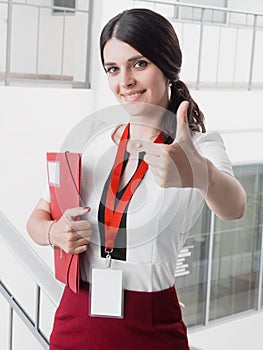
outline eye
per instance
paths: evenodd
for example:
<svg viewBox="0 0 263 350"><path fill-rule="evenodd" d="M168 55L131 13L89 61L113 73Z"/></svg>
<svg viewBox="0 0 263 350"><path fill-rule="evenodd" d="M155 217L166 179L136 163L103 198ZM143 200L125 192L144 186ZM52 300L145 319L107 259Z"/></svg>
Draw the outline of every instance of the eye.
<svg viewBox="0 0 263 350"><path fill-rule="evenodd" d="M143 68L147 67L148 63L148 62L144 60L140 60L138 61L134 64L135 69L136 68Z"/></svg>
<svg viewBox="0 0 263 350"><path fill-rule="evenodd" d="M118 68L116 66L113 66L106 68L106 73L113 74L115 74L117 72Z"/></svg>

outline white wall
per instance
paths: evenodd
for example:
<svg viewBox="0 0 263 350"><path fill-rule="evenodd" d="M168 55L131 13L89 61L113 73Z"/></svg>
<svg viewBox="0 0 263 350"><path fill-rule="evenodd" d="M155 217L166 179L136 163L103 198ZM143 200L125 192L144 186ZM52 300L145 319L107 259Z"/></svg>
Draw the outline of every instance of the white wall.
<svg viewBox="0 0 263 350"><path fill-rule="evenodd" d="M263 2L260 0L249 0L251 1L243 0L228 0L228 7L231 8L244 11L252 11L259 12L263 13Z"/></svg>
<svg viewBox="0 0 263 350"><path fill-rule="evenodd" d="M82 119L94 110L94 91L84 90L36 88L0 87L0 103L1 107L0 122L0 159L1 163L0 202L0 208L21 232L25 233L25 225L26 219L41 195L42 190L45 185L46 170L45 165L45 151L57 151L69 130ZM43 252L43 258L49 251L38 250Z"/></svg>
<svg viewBox="0 0 263 350"><path fill-rule="evenodd" d="M7 5L5 4L0 4L0 72L2 72L4 71L5 63L5 58L6 40L6 34L7 16Z"/></svg>

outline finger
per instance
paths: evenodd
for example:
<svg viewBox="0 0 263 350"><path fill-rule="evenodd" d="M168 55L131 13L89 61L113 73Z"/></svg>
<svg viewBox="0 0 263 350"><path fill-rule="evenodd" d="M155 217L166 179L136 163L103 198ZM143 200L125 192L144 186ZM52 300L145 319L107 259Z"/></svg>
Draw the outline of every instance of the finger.
<svg viewBox="0 0 263 350"><path fill-rule="evenodd" d="M180 140L191 137L190 136L190 134L188 122L187 113L189 105L189 102L187 101L183 101L180 105L177 111L177 120L176 135L175 139L173 143L179 142L177 141Z"/></svg>
<svg viewBox="0 0 263 350"><path fill-rule="evenodd" d="M85 220L81 220L77 221L72 221L70 224L70 228L76 232L89 230L91 229L91 225L89 221Z"/></svg>
<svg viewBox="0 0 263 350"><path fill-rule="evenodd" d="M81 238L76 241L75 240L75 245L77 246L81 246L87 244L89 244L91 240L91 235L84 238Z"/></svg>
<svg viewBox="0 0 263 350"><path fill-rule="evenodd" d="M144 157L144 161L150 166L155 167L160 167L160 156L158 156L146 153Z"/></svg>
<svg viewBox="0 0 263 350"><path fill-rule="evenodd" d="M68 248L68 251L71 251L77 247L78 247L82 245L89 244L91 240L92 235L92 231L90 230L89 232L85 231L80 231L79 234L75 232L68 233L70 234L65 237L65 243Z"/></svg>
<svg viewBox="0 0 263 350"><path fill-rule="evenodd" d="M87 214L90 210L90 209L88 206L87 208L81 207L74 207L76 208L71 208L66 210L63 215L66 221L71 221L75 219L76 217Z"/></svg>
<svg viewBox="0 0 263 350"><path fill-rule="evenodd" d="M92 228L85 228L79 229L80 228L72 230L68 232L68 240L72 242L76 242L80 239L89 239L92 235Z"/></svg>
<svg viewBox="0 0 263 350"><path fill-rule="evenodd" d="M79 254L84 252L87 251L88 246L89 245L85 244L84 245L77 247L72 251L72 254Z"/></svg>
<svg viewBox="0 0 263 350"><path fill-rule="evenodd" d="M90 228L88 229L77 230L73 230L71 231L70 240L72 241L76 241L81 238L86 238L91 236L92 234L92 229Z"/></svg>
<svg viewBox="0 0 263 350"><path fill-rule="evenodd" d="M160 144L155 143L143 140L141 140L138 144L138 150L141 152L146 152L147 155L155 156L156 157L160 157L162 153L162 145Z"/></svg>

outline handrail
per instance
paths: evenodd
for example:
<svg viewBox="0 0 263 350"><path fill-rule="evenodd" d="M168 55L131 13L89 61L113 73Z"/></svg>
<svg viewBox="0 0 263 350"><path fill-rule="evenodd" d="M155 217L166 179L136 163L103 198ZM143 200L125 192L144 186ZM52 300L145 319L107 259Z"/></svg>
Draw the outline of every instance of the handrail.
<svg viewBox="0 0 263 350"><path fill-rule="evenodd" d="M10 1L10 0L7 2L12 2L13 5L25 6L39 8L49 9L53 9L62 11L73 12L73 13L76 12L84 13L88 14L89 11L76 8L65 7L52 5L48 5L31 3L23 3L11 0L13 1ZM0 3L6 4L7 3L6 1L2 1L0 0Z"/></svg>
<svg viewBox="0 0 263 350"><path fill-rule="evenodd" d="M183 2L177 2L175 1L174 3L165 1L147 0L136 0L136 2L143 2L168 5L183 7L188 7L192 8L205 9L214 11L218 11L229 12L239 14L252 15L263 16L263 12L245 11L235 9L220 7L205 5Z"/></svg>
<svg viewBox="0 0 263 350"><path fill-rule="evenodd" d="M203 83L204 86L217 86L220 84L227 86L241 88L245 87L250 91L254 87L258 86L262 89L262 81L256 81L253 79L255 64L255 57L257 48L256 44L257 40L256 33L263 30L263 25L257 19L263 20L263 12L241 10L225 7L219 7L186 3L176 1L172 2L157 0L136 0L135 3L138 4L141 2L152 4L155 8L156 5L166 5L174 9L170 11L171 15L165 16L172 22L191 23L195 23L199 25L199 31L198 50L196 66L197 67L196 78L192 81L187 83L189 86L194 84L197 91ZM219 27L219 33L218 38L212 38L218 41L217 57L215 61L215 66L216 78L207 79L202 82L201 73L203 66L203 57L202 57L204 42L203 38L204 28L208 25L213 25ZM234 54L234 61L232 65L233 77L224 78L224 81L218 81L221 58L220 52L221 42L221 33L223 27L232 28L236 30L236 35L235 39L229 39L233 41L232 45ZM248 78L244 79L236 79L237 52L240 30L242 29L249 29L252 35L251 46L249 49L249 61L245 67L248 71ZM192 17L190 18L181 17L181 14L176 10L183 9L192 9ZM214 13L219 13L223 14L225 18L222 22L214 20ZM234 15L238 15L242 16L242 20L234 21L233 20ZM206 18L205 13L211 11L212 13L211 19ZM198 18L195 18L195 10L198 10ZM247 52L247 48L243 49ZM257 65L257 69L259 69L258 64Z"/></svg>
<svg viewBox="0 0 263 350"><path fill-rule="evenodd" d="M8 349L12 350L13 346L13 310L17 314L35 337L38 340L45 350L49 350L49 342L47 338L41 331L39 328L39 312L37 315L35 322L34 322L24 309L14 297L7 288L0 278L0 292L4 298L5 298L9 305L9 315L8 326L9 330L8 341ZM38 306L38 312L39 310L39 298L37 298Z"/></svg>
<svg viewBox="0 0 263 350"><path fill-rule="evenodd" d="M18 231L10 222L1 210L0 212L0 238L6 246L14 255L19 262L33 279L46 293L51 302L56 306L58 305L61 296L62 290L62 285L54 279L54 275L44 262L43 262L30 246L29 244Z"/></svg>
<svg viewBox="0 0 263 350"><path fill-rule="evenodd" d="M92 12L93 4L93 0L89 0L88 5L88 9L72 8L24 2L20 2L12 0L5 0L7 1L0 0L0 5L7 5L7 22L6 35L5 68L5 76L4 80L7 87L11 81L27 81L42 82L66 84L70 84L74 87L79 87L90 88L90 67L91 35ZM13 16L13 6L32 8L37 9L37 27L36 34L35 57L36 55L34 73L27 74L29 73L22 74L18 72L11 72L12 50L12 40L13 28L12 24ZM60 10L63 17L62 26L61 51L60 66L60 74L47 74L53 77L52 79L45 79L46 74L39 74L39 62L40 32L41 10L48 10L46 9L55 10ZM85 74L84 81L74 81L74 76L70 75L64 73L65 44L66 28L66 13L74 14L79 13L85 15L88 23L87 30L87 39L85 43L86 58L85 67Z"/></svg>

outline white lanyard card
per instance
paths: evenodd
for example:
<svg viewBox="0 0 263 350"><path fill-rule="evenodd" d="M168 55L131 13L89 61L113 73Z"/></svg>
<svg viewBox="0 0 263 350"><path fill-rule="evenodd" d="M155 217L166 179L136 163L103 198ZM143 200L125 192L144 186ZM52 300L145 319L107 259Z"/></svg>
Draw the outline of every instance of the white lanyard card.
<svg viewBox="0 0 263 350"><path fill-rule="evenodd" d="M115 270L111 268L92 268L91 298L90 307L90 315L95 316L123 318L123 298L122 275L122 270Z"/></svg>

